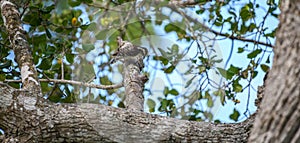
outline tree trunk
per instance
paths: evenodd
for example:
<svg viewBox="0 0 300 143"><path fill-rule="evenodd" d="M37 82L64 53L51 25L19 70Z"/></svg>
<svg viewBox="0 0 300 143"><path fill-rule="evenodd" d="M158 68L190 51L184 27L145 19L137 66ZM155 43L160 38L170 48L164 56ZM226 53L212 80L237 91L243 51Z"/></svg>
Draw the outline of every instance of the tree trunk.
<svg viewBox="0 0 300 143"><path fill-rule="evenodd" d="M40 84L37 77L37 72L35 67L33 63L33 58L31 54L29 45L25 35L25 32L22 27L20 18L20 14L17 9L16 5L6 0L2 0L0 4L1 6L1 13L3 21L8 33L10 42L12 45L15 55L16 62L19 64L19 67L21 71L22 84L23 88L24 89L34 93L39 93L38 95L42 97Z"/></svg>
<svg viewBox="0 0 300 143"><path fill-rule="evenodd" d="M274 61L272 69L269 74L269 77L266 82L266 89L264 97L262 101L261 110L258 114L253 127L249 141L251 143L258 142L256 143L268 142L273 143L277 142L284 143L300 143L300 65L299 67L300 59L300 27L299 29L300 21L300 0L286 0L281 2L281 6L280 25L276 37L277 39L274 51L275 53Z"/></svg>

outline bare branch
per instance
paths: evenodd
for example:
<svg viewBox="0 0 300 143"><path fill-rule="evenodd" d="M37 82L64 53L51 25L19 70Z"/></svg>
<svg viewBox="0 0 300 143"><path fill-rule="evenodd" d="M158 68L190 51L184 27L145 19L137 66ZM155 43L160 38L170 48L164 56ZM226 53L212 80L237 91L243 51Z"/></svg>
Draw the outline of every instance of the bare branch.
<svg viewBox="0 0 300 143"><path fill-rule="evenodd" d="M274 48L274 45L267 43L266 43L259 41L251 39L248 39L244 37L239 37L231 35L226 34L219 32L216 31L210 28L206 27L207 30L208 28L208 30L216 35L223 36L234 40L238 40L246 42L252 42L250 43L258 44L266 46L273 48Z"/></svg>
<svg viewBox="0 0 300 143"><path fill-rule="evenodd" d="M115 89L119 88L123 86L123 84L121 83L114 85L100 85L88 83L76 81L61 79L40 79L37 81L44 82L51 82L59 84L69 84L83 86L92 88L105 89ZM20 80L10 80L6 79L4 82L8 83L15 82L23 82Z"/></svg>
<svg viewBox="0 0 300 143"><path fill-rule="evenodd" d="M168 3L175 5L183 6L184 7L189 6L193 6L199 4L204 4L202 3L198 0L184 0L186 1L178 0L172 0ZM207 1L203 3L205 3L209 1L213 1L211 0L207 0Z"/></svg>

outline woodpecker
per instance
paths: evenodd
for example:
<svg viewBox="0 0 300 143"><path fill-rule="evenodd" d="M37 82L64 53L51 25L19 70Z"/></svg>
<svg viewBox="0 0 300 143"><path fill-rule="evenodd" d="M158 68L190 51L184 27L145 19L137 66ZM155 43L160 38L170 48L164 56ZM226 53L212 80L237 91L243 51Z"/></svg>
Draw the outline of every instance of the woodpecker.
<svg viewBox="0 0 300 143"><path fill-rule="evenodd" d="M123 41L121 37L117 37L118 45L117 51L113 54L112 55L113 57L110 63L116 63L114 62L119 61L124 62L124 60L129 59L138 58L136 59L143 58L146 56L148 52L146 48L138 46L133 45L132 43L127 41Z"/></svg>

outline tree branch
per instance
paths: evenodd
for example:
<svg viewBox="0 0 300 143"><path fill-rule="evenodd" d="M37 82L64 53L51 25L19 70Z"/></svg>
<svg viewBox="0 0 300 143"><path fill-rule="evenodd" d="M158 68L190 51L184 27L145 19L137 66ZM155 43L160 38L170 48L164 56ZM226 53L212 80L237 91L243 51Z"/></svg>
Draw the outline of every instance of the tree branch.
<svg viewBox="0 0 300 143"><path fill-rule="evenodd" d="M14 89L5 84L0 84L0 115L5 115L0 117L0 128L5 131L5 138L9 138L13 137L20 142L246 142L254 120L253 116L244 122L235 124L215 124L207 122L199 122L183 120L140 112L136 112L119 108L115 108L103 105L95 104L63 104L47 103L42 106L37 106L31 103L35 98L28 96L28 92Z"/></svg>
<svg viewBox="0 0 300 143"><path fill-rule="evenodd" d="M148 78L144 75L140 73L142 68L144 67L143 59L147 54L147 49L141 47L135 46L131 43L127 41L123 41L119 36L118 39L118 44L119 46L116 53L112 55L115 57L111 60L113 61L118 60L124 63L124 73L123 75L124 79L123 83L125 88L125 99L124 101L126 108L131 109L138 111L143 111L144 107L144 100L143 93L144 85Z"/></svg>
<svg viewBox="0 0 300 143"><path fill-rule="evenodd" d="M206 27L205 28L216 35L223 36L234 40L238 40L246 42L251 42L251 43L263 45L269 47L274 48L274 46L272 44L266 43L259 41L257 41L252 39L248 39L244 37L239 37L231 35L226 34L224 33L218 32L210 28Z"/></svg>
<svg viewBox="0 0 300 143"><path fill-rule="evenodd" d="M51 82L59 84L69 84L83 86L92 88L105 89L116 89L122 87L123 85L122 83L114 85L100 85L88 83L76 81L71 80L59 79L40 79L37 81L44 82ZM11 80L6 79L5 78L4 83L19 82L23 82L20 80Z"/></svg>

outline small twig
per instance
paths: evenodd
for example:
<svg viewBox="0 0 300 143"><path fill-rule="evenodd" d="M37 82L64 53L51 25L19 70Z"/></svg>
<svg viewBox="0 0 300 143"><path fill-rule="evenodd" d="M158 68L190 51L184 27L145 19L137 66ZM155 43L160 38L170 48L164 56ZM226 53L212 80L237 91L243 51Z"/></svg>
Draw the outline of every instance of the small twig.
<svg viewBox="0 0 300 143"><path fill-rule="evenodd" d="M40 82L50 82L63 84L67 84L78 85L92 88L105 89L107 90L112 89L116 89L121 87L124 85L121 83L113 85L100 85L88 83L76 81L71 80L57 79L39 79ZM4 82L10 83L11 82L15 82L19 83L23 81L19 80L6 80L8 79L4 80Z"/></svg>
<svg viewBox="0 0 300 143"><path fill-rule="evenodd" d="M63 46L62 58L58 60L61 60L61 78L63 81L64 77L64 64L63 59L65 55L64 47Z"/></svg>

